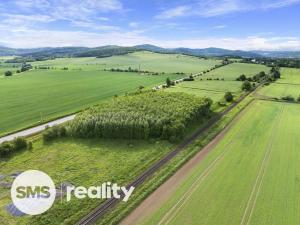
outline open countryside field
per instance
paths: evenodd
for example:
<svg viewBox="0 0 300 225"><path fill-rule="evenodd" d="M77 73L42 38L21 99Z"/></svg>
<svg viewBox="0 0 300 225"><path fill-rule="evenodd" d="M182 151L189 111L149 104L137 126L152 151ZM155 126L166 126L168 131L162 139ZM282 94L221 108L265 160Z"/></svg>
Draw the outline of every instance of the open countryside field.
<svg viewBox="0 0 300 225"><path fill-rule="evenodd" d="M201 76L195 78L195 81L189 82L184 82L177 85L166 90L166 91L177 92L183 92L203 97L209 97L215 102L221 101L223 99L225 92L230 91L236 96L238 96L242 93L241 88L242 82L236 81L236 78L243 74L248 76L252 76L262 71L268 72L270 69L267 67L262 65L252 64L238 63L234 63L226 66L221 67L214 70ZM207 80L208 77L214 79L218 78L220 80Z"/></svg>
<svg viewBox="0 0 300 225"><path fill-rule="evenodd" d="M130 67L133 69L139 69L145 71L157 72L174 73L178 72L191 73L198 73L205 70L209 69L221 63L221 60L211 59L206 59L195 57L176 54L162 54L150 52L136 52L125 55L108 57L104 58L97 58L93 57L83 58L60 58L58 59L32 63L32 65L41 66L47 66L61 68L65 67L67 64L72 69L86 69L99 70L115 68L123 69L127 69Z"/></svg>
<svg viewBox="0 0 300 225"><path fill-rule="evenodd" d="M144 220L141 224L218 224L222 225L229 224L300 224L300 219L297 213L300 209L300 197L299 190L300 186L298 179L300 175L299 168L300 153L296 150L300 143L296 137L300 135L299 131L300 117L299 119L300 105L262 101L255 101L247 110L240 120L233 126L225 136L209 154L193 171L176 191L172 198L165 202L155 213Z"/></svg>
<svg viewBox="0 0 300 225"><path fill-rule="evenodd" d="M11 59L15 57L11 56L6 56L8 57L3 56L1 57L0 55L0 78L2 78L5 72L9 70L13 72L16 72L17 68L17 67L21 66L19 64L15 64L5 63L5 61Z"/></svg>
<svg viewBox="0 0 300 225"><path fill-rule="evenodd" d="M198 77L194 79L196 80L195 81L189 82L184 82L176 85L176 86L167 89L164 91L171 92L182 92L190 94L193 94L202 97L207 97L211 98L214 102L217 102L223 99L225 92L229 91L233 93L235 96L239 95L242 91L241 92L241 87L242 83L238 81L210 81L202 80Z"/></svg>
<svg viewBox="0 0 300 225"><path fill-rule="evenodd" d="M20 153L9 159L0 159L0 175L8 175L16 172L35 169L43 171L50 175L57 185L66 181L77 186L85 186L98 185L108 181L112 182L116 182L121 185L127 184L129 180L133 179L150 165L172 149L173 145L168 142L162 141L157 142L139 141L115 140L98 140L94 139L82 140L66 138L47 145L44 145L40 139L34 142L33 151L25 151ZM38 217L32 217L28 216L22 217L13 217L5 210L5 206L11 202L9 189L0 188L0 224L12 225L13 224L52 224L74 224L82 217L99 204L102 200L72 200L70 203L60 204L59 199L49 212Z"/></svg>
<svg viewBox="0 0 300 225"><path fill-rule="evenodd" d="M44 121L75 112L91 105L95 104L104 99L114 96L137 90L139 86L152 87L164 83L167 77L171 79L181 78L184 75L173 74L177 72L192 73L197 73L210 68L221 62L220 60L208 59L200 59L195 57L173 54L161 54L146 52L138 52L127 55L104 58L60 58L52 60L42 61L32 63L33 67L46 66L50 69L36 69L9 77L1 76L0 85L0 92L1 96L7 96L0 104L0 135L14 131ZM165 72L165 74L152 76L135 73L117 73L103 71L104 69L115 68L139 68L140 65L141 70L147 70L155 72ZM6 58L2 58L2 64L0 64L0 69L3 73L8 70L14 71L20 68L10 68L11 64L3 63ZM68 70L61 70L67 66Z"/></svg>
<svg viewBox="0 0 300 225"><path fill-rule="evenodd" d="M203 75L203 79L211 78L213 79L220 78L218 79L223 79L223 77L225 81L235 81L239 76L243 74L247 76L248 77L253 76L257 74L262 71L269 72L270 68L263 65L257 64L236 63L235 63L234 63L227 66L219 68Z"/></svg>
<svg viewBox="0 0 300 225"><path fill-rule="evenodd" d="M0 95L6 97L1 99L0 108L0 135L9 132L35 124L41 121L41 116L43 120L48 120L80 110L97 103L102 100L114 96L137 90L140 85L147 87L152 87L157 84L164 83L167 77L174 79L181 76L176 74L154 76L150 75L140 75L137 73L116 73L100 71L77 71L47 70L43 71L39 70L34 70L10 77L6 77L0 80Z"/></svg>
<svg viewBox="0 0 300 225"><path fill-rule="evenodd" d="M279 80L274 84L266 87L260 90L259 94L264 95L270 97L281 98L285 96L290 95L296 99L300 96L300 69L285 68L281 68L281 79Z"/></svg>

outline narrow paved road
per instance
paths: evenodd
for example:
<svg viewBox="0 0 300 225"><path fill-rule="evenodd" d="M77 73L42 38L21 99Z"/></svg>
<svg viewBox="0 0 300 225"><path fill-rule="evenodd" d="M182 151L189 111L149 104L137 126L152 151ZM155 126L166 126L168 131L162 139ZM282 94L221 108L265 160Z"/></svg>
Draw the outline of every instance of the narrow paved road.
<svg viewBox="0 0 300 225"><path fill-rule="evenodd" d="M13 134L5 136L0 138L0 144L6 141L10 141L17 137L24 137L32 135L40 132L46 129L47 126L52 127L52 126L61 124L69 121L74 119L75 117L75 115L72 115L65 117L49 122L38 126L23 130L24 131L17 132Z"/></svg>

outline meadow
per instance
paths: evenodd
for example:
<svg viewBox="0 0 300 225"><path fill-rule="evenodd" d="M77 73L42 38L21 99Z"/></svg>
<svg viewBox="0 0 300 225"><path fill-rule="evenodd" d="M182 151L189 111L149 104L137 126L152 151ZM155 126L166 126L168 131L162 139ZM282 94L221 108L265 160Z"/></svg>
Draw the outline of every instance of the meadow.
<svg viewBox="0 0 300 225"><path fill-rule="evenodd" d="M176 190L174 194L154 213L146 218L141 224L258 224L299 224L300 220L298 215L300 196L299 191L300 185L298 181L299 174L299 163L300 155L296 148L300 143L299 139L294 138L299 135L300 114L300 105L262 101L257 100L249 106L241 117L201 163L197 165L186 179Z"/></svg>
<svg viewBox="0 0 300 225"><path fill-rule="evenodd" d="M15 58L12 56L3 56L1 57L0 58L0 79L4 77L4 73L9 70L9 71L16 72L17 68L21 65L17 64L13 64L5 63L6 59L7 60Z"/></svg>
<svg viewBox="0 0 300 225"><path fill-rule="evenodd" d="M35 169L43 171L50 175L57 185L64 182L72 183L73 185L82 186L100 185L105 181L116 182L121 185L127 184L129 180L133 179L155 161L160 158L172 149L173 145L168 142L160 141L139 141L113 140L100 140L93 139L83 140L66 138L57 141L50 144L44 145L41 139L35 140L33 144L33 150L19 153L8 159L0 159L0 175L8 175L20 171ZM16 224L52 224L75 224L78 220L101 202L101 200L76 200L63 204L58 200L48 213L35 217L26 216L24 217L13 217L5 210L5 206L11 202L9 189L0 188L0 224L5 224L9 225Z"/></svg>
<svg viewBox="0 0 300 225"><path fill-rule="evenodd" d="M211 78L213 79L220 78L218 79L223 79L226 81L235 81L239 76L243 74L247 77L253 76L257 74L262 71L267 72L265 73L269 72L270 68L263 65L257 64L236 63L235 63L232 63L227 66L219 68L203 75L203 79Z"/></svg>
<svg viewBox="0 0 300 225"><path fill-rule="evenodd" d="M205 70L212 68L216 65L221 64L221 60L213 59L206 59L195 57L176 54L163 54L148 52L137 52L125 55L102 58L86 57L88 58L62 58L32 63L33 66L47 66L59 68L63 68L67 65L72 69L78 69L99 70L115 68L123 69L127 69L130 67L133 69L147 70L153 72L157 72L174 73L178 72L189 73L198 73Z"/></svg>
<svg viewBox="0 0 300 225"><path fill-rule="evenodd" d="M238 96L242 91L241 92L241 87L242 83L238 81L212 81L200 80L200 78L195 78L195 81L189 82L184 82L176 85L176 86L167 89L164 91L171 92L181 92L195 95L201 97L208 97L212 99L214 103L218 102L223 100L225 92L229 91L231 92L236 96Z"/></svg>
<svg viewBox="0 0 300 225"><path fill-rule="evenodd" d="M237 63L233 63L216 69L195 78L195 81L186 82L180 83L175 86L168 89L165 91L172 92L182 92L196 95L202 97L208 97L212 99L215 103L223 100L225 92L229 91L233 93L236 98L243 92L241 90L242 82L236 81L236 78L243 74L247 76L252 76L262 71L268 72L269 68L265 66L261 65L253 64ZM206 80L208 79L214 79L212 80Z"/></svg>
<svg viewBox="0 0 300 225"><path fill-rule="evenodd" d="M300 69L282 68L281 69L281 78L272 85L268 86L264 88L259 91L259 94L280 99L281 98L290 95L296 99L300 96Z"/></svg>

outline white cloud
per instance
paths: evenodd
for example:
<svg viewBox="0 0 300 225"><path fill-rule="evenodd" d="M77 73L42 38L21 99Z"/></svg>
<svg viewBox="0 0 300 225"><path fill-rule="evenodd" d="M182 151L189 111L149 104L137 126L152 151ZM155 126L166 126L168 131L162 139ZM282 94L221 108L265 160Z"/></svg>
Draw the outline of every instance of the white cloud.
<svg viewBox="0 0 300 225"><path fill-rule="evenodd" d="M16 32L10 31L9 35L6 30L2 31L0 27L1 42L6 46L21 48L26 48L43 47L47 46L51 47L74 46L83 46L94 47L106 45L111 45L130 46L147 43L169 48L182 47L199 48L216 47L237 50L300 50L300 38L296 37L264 37L256 36L241 38L223 37L225 38L202 38L192 39L176 40L171 38L166 40L160 40L148 37L139 32L124 32L114 31L106 32L101 34L97 33L80 31L76 32L68 31L31 30L25 30Z"/></svg>
<svg viewBox="0 0 300 225"><path fill-rule="evenodd" d="M181 46L193 48L200 48L215 47L228 49L235 50L292 50L292 51L296 50L300 50L300 38L296 37L274 37L264 38L266 37L252 36L254 37L236 38L208 38L198 39L176 40L165 42L164 47L176 47Z"/></svg>
<svg viewBox="0 0 300 225"><path fill-rule="evenodd" d="M291 5L296 4L300 2L300 0L281 0L273 1L267 0L269 1L264 1L261 6L262 9L267 9L276 8L285 7Z"/></svg>
<svg viewBox="0 0 300 225"><path fill-rule="evenodd" d="M138 33L134 32L128 32L124 33L118 32L107 32L102 34L89 32L84 32L80 31L76 32L68 31L59 31L37 30L29 30L21 32L13 32L0 39L5 46L8 46L18 48L25 48L46 47L44 46L52 47L75 46L83 46L94 47L106 45L114 45L129 46L133 45L153 42L153 40L149 38L142 36ZM0 28L0 35L2 36L1 29Z"/></svg>
<svg viewBox="0 0 300 225"><path fill-rule="evenodd" d="M49 1L47 0L15 0L14 3L17 7L19 7L23 9L27 9L39 7L49 7L50 5Z"/></svg>
<svg viewBox="0 0 300 225"><path fill-rule="evenodd" d="M245 10L247 7L247 6L242 4L237 0L223 0L219 1L212 0L208 1L201 1L199 2L197 7L198 9L200 8L202 10L196 11L195 10L194 14L206 17L210 17L215 16L222 15L239 11Z"/></svg>
<svg viewBox="0 0 300 225"><path fill-rule="evenodd" d="M118 0L50 0L13 0L15 7L21 12L25 11L28 15L31 11L31 14L41 14L46 15L50 17L54 20L62 20L73 21L77 20L81 21L94 19L92 20L108 21L108 18L100 16L98 14L111 12L115 11L117 12L123 10L123 4Z"/></svg>
<svg viewBox="0 0 300 225"><path fill-rule="evenodd" d="M33 15L28 15L10 14L6 14L2 15L5 19L2 20L2 24L5 24L11 26L26 25L30 25L35 24L40 22L47 23L55 20L49 16L45 15L37 15L39 14Z"/></svg>
<svg viewBox="0 0 300 225"><path fill-rule="evenodd" d="M76 27L87 28L94 30L99 30L110 31L115 30L119 30L121 29L117 26L103 25L96 23L88 21L87 21L73 20L75 21L71 21L71 25Z"/></svg>
<svg viewBox="0 0 300 225"><path fill-rule="evenodd" d="M227 27L226 25L216 25L218 26L214 26L213 29L223 29Z"/></svg>
<svg viewBox="0 0 300 225"><path fill-rule="evenodd" d="M134 28L135 29L139 27L139 23L137 22L131 22L130 24L129 22L129 27Z"/></svg>
<svg viewBox="0 0 300 225"><path fill-rule="evenodd" d="M256 10L264 10L277 8L289 6L295 4L300 3L300 0L264 0L259 2L243 0L193 0L190 4L180 5L173 8L169 8L164 10L154 17L161 19L169 19L177 17L190 16L212 17L217 16L229 14L238 12L242 12Z"/></svg>
<svg viewBox="0 0 300 225"><path fill-rule="evenodd" d="M182 16L190 11L190 7L188 6L179 6L174 8L168 9L164 11L160 14L156 16L156 18L161 19L168 19L176 17Z"/></svg>

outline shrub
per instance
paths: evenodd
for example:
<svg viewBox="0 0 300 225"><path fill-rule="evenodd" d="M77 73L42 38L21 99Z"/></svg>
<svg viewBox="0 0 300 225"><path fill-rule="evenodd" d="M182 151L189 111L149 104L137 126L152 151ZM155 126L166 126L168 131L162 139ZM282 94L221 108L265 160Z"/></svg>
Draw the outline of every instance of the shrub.
<svg viewBox="0 0 300 225"><path fill-rule="evenodd" d="M25 139L21 137L19 137L11 141L7 141L0 144L0 156L7 156L14 152L16 152L20 150L25 149L27 147L27 143Z"/></svg>
<svg viewBox="0 0 300 225"><path fill-rule="evenodd" d="M67 136L67 131L65 126L54 126L50 128L47 128L43 133L42 137L44 142L48 142L54 140L54 139Z"/></svg>
<svg viewBox="0 0 300 225"><path fill-rule="evenodd" d="M298 102L300 102L300 94L297 99Z"/></svg>
<svg viewBox="0 0 300 225"><path fill-rule="evenodd" d="M232 102L233 100L233 96L231 92L226 92L224 96L224 99L228 102Z"/></svg>
<svg viewBox="0 0 300 225"><path fill-rule="evenodd" d="M190 76L191 77L185 78L184 77L183 81L194 81L194 78Z"/></svg>
<svg viewBox="0 0 300 225"><path fill-rule="evenodd" d="M28 150L32 150L33 149L33 145L31 141L29 143L28 141L27 148Z"/></svg>
<svg viewBox="0 0 300 225"><path fill-rule="evenodd" d="M6 76L12 76L12 72L11 71L7 71L3 74Z"/></svg>
<svg viewBox="0 0 300 225"><path fill-rule="evenodd" d="M167 87L170 87L172 84L172 82L169 77L168 79L167 77L166 82Z"/></svg>
<svg viewBox="0 0 300 225"><path fill-rule="evenodd" d="M246 91L250 91L252 88L251 83L250 82L246 80L246 81L243 82L242 86L242 90Z"/></svg>
<svg viewBox="0 0 300 225"><path fill-rule="evenodd" d="M13 140L14 149L17 150L23 149L27 148L27 143L25 139L21 137L19 137Z"/></svg>
<svg viewBox="0 0 300 225"><path fill-rule="evenodd" d="M245 81L247 79L245 75L244 74L240 75L237 79L237 81Z"/></svg>
<svg viewBox="0 0 300 225"><path fill-rule="evenodd" d="M282 97L282 100L286 101L290 101L291 102L295 101L294 97L290 95Z"/></svg>

